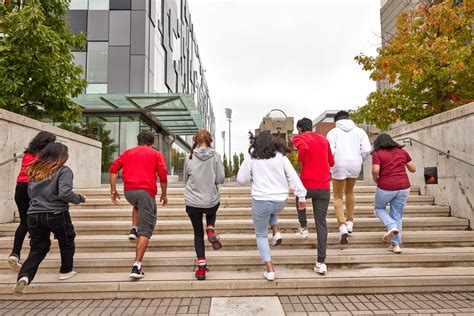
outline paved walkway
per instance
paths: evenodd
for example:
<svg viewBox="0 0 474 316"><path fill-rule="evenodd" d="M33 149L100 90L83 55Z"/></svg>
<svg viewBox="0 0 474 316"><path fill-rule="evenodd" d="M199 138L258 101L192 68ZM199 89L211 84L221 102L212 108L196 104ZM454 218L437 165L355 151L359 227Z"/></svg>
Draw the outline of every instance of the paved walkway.
<svg viewBox="0 0 474 316"><path fill-rule="evenodd" d="M282 296L278 298L286 315L335 315L339 316L350 315L474 315L474 291L465 293L413 294L375 295L302 296ZM165 299L126 299L104 300L68 300L46 301L0 301L0 315L137 315L212 315L211 309L213 298L167 298ZM251 316L268 315L265 311L265 307L257 306ZM235 309L235 303L228 314L237 315L245 315ZM246 314L249 308L247 299Z"/></svg>

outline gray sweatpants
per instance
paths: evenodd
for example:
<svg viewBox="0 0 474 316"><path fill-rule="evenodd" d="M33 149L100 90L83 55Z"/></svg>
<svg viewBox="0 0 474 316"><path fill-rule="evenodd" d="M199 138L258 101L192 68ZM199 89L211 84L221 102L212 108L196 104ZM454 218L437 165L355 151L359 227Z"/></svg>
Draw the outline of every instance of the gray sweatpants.
<svg viewBox="0 0 474 316"><path fill-rule="evenodd" d="M152 236L156 223L156 218L157 208L156 201L149 193L144 190L128 190L124 192L126 200L134 207L138 208L138 221L137 232L138 236L145 236L149 238Z"/></svg>
<svg viewBox="0 0 474 316"><path fill-rule="evenodd" d="M326 218L330 199L330 190L307 189L307 193L306 198L311 198L313 207L314 218L317 235L317 254L318 258L317 261L324 264L326 256L327 238L328 234ZM298 218L301 227L307 227L306 209L302 210L297 210ZM298 197L296 197L296 208L298 204Z"/></svg>

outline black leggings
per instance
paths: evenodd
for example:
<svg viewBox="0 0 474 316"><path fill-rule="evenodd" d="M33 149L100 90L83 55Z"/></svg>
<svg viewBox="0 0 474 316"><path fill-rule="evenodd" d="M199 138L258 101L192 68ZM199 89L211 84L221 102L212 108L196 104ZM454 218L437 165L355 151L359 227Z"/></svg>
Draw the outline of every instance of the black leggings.
<svg viewBox="0 0 474 316"><path fill-rule="evenodd" d="M202 217L204 213L206 216L206 221L207 225L215 225L216 219L216 213L218 209L220 204L217 204L216 206L209 208L199 208L190 206L186 206L186 211L192 223L194 231L194 242L196 254L198 258L205 258L204 234L204 230Z"/></svg>
<svg viewBox="0 0 474 316"><path fill-rule="evenodd" d="M27 220L27 213L29 206L30 199L28 195L28 182L21 182L16 185L14 198L19 212L20 220L19 226L17 228L15 233L12 254L16 254L19 258L21 253L23 243L25 238L28 231Z"/></svg>

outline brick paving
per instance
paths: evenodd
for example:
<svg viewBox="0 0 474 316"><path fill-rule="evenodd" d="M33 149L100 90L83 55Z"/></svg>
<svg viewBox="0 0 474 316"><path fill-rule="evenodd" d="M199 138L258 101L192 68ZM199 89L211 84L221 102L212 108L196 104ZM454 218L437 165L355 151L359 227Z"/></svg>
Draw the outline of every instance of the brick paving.
<svg viewBox="0 0 474 316"><path fill-rule="evenodd" d="M280 296L280 301L287 316L320 315L338 316L351 315L474 315L474 292L460 292L458 293L411 294L345 295L315 296ZM0 301L0 315L88 315L209 315L212 298L164 298L160 299L125 299L103 300L54 300L32 301Z"/></svg>
<svg viewBox="0 0 474 316"><path fill-rule="evenodd" d="M470 315L474 315L474 292L461 292L459 293L412 294L388 294L366 295L342 295L320 296L280 296L280 301L287 316L320 315L338 316L351 315Z"/></svg>

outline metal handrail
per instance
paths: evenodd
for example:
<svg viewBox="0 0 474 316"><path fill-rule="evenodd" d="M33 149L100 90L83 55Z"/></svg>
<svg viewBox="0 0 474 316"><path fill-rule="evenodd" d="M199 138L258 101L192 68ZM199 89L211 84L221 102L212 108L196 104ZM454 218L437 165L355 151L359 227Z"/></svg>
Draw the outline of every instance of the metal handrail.
<svg viewBox="0 0 474 316"><path fill-rule="evenodd" d="M12 158L10 158L2 162L0 162L0 166L6 165L7 164L13 161L16 162L16 161L24 156L23 154L18 155L15 153L14 153Z"/></svg>
<svg viewBox="0 0 474 316"><path fill-rule="evenodd" d="M451 154L450 150L444 151L422 142L416 139L409 137L406 137L398 139L397 140L405 143L405 140L409 140L410 146L412 146L412 142L415 142L433 150L439 153L439 155L443 156L443 154L447 158L452 158L466 164L470 166L474 166L474 164L470 162L458 157Z"/></svg>

